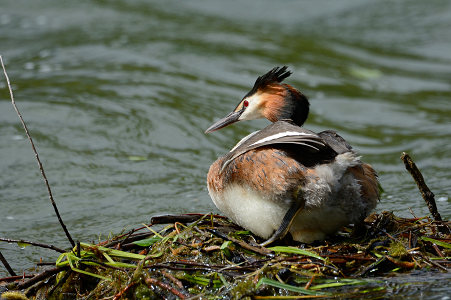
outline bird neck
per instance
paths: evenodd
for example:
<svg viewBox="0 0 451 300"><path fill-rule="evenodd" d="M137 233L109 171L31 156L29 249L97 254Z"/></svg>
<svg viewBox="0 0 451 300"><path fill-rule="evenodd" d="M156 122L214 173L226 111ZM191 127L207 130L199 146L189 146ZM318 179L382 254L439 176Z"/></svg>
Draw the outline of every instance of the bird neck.
<svg viewBox="0 0 451 300"><path fill-rule="evenodd" d="M278 120L291 120L295 124L299 126L303 125L307 118L309 113L309 102L306 96L304 95L296 89L286 84L284 85L286 92L284 99L284 107L279 111L279 115L277 117Z"/></svg>

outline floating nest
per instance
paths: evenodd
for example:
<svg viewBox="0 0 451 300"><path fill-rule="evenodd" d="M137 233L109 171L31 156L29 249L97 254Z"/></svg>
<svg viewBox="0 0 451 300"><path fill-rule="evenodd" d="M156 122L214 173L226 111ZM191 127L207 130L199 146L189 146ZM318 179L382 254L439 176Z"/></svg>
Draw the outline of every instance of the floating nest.
<svg viewBox="0 0 451 300"><path fill-rule="evenodd" d="M451 234L440 233L440 227L447 226L448 222L437 222L427 218L399 218L388 212L370 215L360 228L345 228L330 240L311 245L286 240L267 248L258 245L261 240L223 217L210 214L194 214L154 217L148 225L121 234L98 244L79 243L73 250L61 254L52 266L41 267L43 271L28 279L6 278L0 279L0 291L5 299L145 299L151 298L184 299L189 297L240 299L244 297L259 299L317 298L328 297L342 298L383 296L387 292L383 282L375 277L407 272L416 269L435 269L446 272L451 264Z"/></svg>

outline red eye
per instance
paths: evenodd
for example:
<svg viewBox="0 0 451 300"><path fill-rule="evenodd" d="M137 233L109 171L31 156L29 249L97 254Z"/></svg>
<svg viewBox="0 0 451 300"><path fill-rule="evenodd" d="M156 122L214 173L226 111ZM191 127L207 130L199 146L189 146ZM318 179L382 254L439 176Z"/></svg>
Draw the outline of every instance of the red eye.
<svg viewBox="0 0 451 300"><path fill-rule="evenodd" d="M246 99L243 103L244 108L245 107L248 107L249 103Z"/></svg>

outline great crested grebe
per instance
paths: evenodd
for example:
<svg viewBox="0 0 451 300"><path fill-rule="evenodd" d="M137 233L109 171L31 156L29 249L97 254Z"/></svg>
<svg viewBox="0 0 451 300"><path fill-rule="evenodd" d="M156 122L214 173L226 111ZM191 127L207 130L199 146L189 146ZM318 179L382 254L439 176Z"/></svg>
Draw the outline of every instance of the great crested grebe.
<svg viewBox="0 0 451 300"><path fill-rule="evenodd" d="M349 144L334 131L328 130L317 134L301 127L306 120L309 112L309 101L300 91L282 81L292 74L286 66L274 68L264 75L258 77L251 91L247 93L232 112L209 127L205 133L209 133L239 121L265 118L274 123L261 130L250 134L244 138L225 155L211 165L207 177L209 193L217 208L234 222L266 240L262 245L266 245L285 236L289 231L294 240L307 243L323 239L348 224L361 222L376 207L379 197L379 186L376 173L370 165L362 162Z"/></svg>

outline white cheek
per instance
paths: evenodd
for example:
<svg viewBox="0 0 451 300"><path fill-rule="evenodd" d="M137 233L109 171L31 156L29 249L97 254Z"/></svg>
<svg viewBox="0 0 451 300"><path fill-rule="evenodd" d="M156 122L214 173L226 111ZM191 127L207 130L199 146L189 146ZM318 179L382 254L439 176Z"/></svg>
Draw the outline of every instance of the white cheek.
<svg viewBox="0 0 451 300"><path fill-rule="evenodd" d="M254 95L246 99L249 103L249 105L245 110L241 116L239 118L240 122L242 120L251 120L256 119L264 117L263 116L260 110L259 104L260 100L258 95Z"/></svg>

